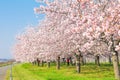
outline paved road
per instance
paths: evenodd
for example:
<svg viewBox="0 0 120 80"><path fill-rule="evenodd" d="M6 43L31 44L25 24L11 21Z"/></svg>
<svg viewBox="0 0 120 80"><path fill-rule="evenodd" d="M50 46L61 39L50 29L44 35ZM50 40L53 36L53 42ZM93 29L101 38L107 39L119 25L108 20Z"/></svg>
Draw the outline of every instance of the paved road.
<svg viewBox="0 0 120 80"><path fill-rule="evenodd" d="M9 68L10 70L10 66L3 66L5 67L0 67L0 80L5 80L6 73Z"/></svg>

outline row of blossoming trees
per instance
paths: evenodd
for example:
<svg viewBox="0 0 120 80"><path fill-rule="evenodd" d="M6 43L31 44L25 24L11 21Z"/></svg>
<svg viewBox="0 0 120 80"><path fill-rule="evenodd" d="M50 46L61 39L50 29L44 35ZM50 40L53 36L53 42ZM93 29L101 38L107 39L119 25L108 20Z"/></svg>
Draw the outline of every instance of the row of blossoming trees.
<svg viewBox="0 0 120 80"><path fill-rule="evenodd" d="M25 30L26 31L21 34L17 35L17 41L15 45L14 46L14 54L15 58L17 61L26 62L32 62L39 58L41 60L48 62L54 59L57 63L57 67L59 70L60 66L60 57L66 57L64 58L71 57L76 57L77 71L80 72L80 61L82 57L80 56L87 56L91 54L97 56L99 60L99 55L109 56L112 55L113 65L114 66L115 78L119 80L120 78L119 66L117 65L119 64L118 55L120 48L120 1L118 0L36 0L41 4L40 7L34 8L35 13L38 14L45 14L45 19L36 27L30 27Z"/></svg>

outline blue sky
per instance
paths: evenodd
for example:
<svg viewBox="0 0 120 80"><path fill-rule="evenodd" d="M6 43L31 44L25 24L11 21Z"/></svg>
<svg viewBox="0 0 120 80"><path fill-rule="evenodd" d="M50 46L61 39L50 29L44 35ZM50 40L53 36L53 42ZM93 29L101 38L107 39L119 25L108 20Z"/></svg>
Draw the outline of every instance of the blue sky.
<svg viewBox="0 0 120 80"><path fill-rule="evenodd" d="M38 24L38 18L36 18L36 14L35 16L33 9L34 7L38 7L40 5L34 0L0 0L0 58L12 58L12 54L11 51L12 46L15 42L15 35L19 33L24 30L26 26L31 25L35 26L36 25ZM42 19L43 17L44 16L39 16L39 19Z"/></svg>

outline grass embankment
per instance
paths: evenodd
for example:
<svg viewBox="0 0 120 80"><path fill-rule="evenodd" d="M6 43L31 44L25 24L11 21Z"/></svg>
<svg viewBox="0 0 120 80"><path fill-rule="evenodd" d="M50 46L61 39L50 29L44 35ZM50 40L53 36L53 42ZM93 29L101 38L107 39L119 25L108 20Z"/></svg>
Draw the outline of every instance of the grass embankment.
<svg viewBox="0 0 120 80"><path fill-rule="evenodd" d="M13 62L7 61L9 62L0 62L0 67L9 65Z"/></svg>
<svg viewBox="0 0 120 80"><path fill-rule="evenodd" d="M14 66L13 69L13 80L114 80L114 76L113 69L112 65L108 64L103 64L99 67L94 65L95 64L89 64L82 66L81 70L82 68L82 70L80 74L76 73L75 68L75 66L71 66L67 67L68 66L63 65L60 70L56 70L56 67L55 66L51 66L51 68L43 67L34 66L31 64L18 64ZM9 77L8 75L7 77Z"/></svg>

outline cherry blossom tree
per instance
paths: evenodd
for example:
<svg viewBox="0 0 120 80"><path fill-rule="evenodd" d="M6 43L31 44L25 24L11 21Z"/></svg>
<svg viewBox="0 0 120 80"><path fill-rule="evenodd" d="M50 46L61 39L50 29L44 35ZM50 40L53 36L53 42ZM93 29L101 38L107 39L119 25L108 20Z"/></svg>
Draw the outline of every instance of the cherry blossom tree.
<svg viewBox="0 0 120 80"><path fill-rule="evenodd" d="M108 45L108 50L111 52L113 61L114 70L115 74L115 78L119 80L120 78L118 63L118 52L115 50L119 50L119 46L120 38L119 34L120 26L120 12L119 7L120 9L120 4L118 0L99 0L97 3L93 4L91 1L86 2L88 3L91 2L90 4L93 6L90 7L91 9L89 13L88 17L91 16L93 16L87 19L89 21L89 25L85 33L83 34L86 35L89 39L89 40L93 41L95 40L102 41L106 44Z"/></svg>
<svg viewBox="0 0 120 80"><path fill-rule="evenodd" d="M59 0L61 1L55 0L51 1L47 0L42 0L42 2L45 2L46 5L45 6L41 6L37 8L34 9L37 14L42 13L46 14L47 25L49 24L53 24L49 27L53 29L54 29L52 35L53 33L53 36L58 40L52 40L56 42L53 45L57 47L54 47L54 49L55 52L52 53L57 53L58 57L63 54L69 53L73 54L75 52L73 51L77 49L81 50L75 55L77 55L76 58L79 58L82 50L82 46L86 41L82 35L82 32L84 32L86 23L86 19L85 18L81 18L81 12L79 8L80 8L79 2L76 0L70 0L69 2L64 0ZM80 67L80 63L79 59L75 59L79 61L77 61L78 66L78 70L76 71L80 72L79 67ZM40 1L41 1L41 0L37 0Z"/></svg>
<svg viewBox="0 0 120 80"><path fill-rule="evenodd" d="M34 28L30 27L31 28L27 28L25 32L19 35L18 34L16 38L17 40L17 41L13 48L13 53L16 60L24 62L33 62L38 54L37 55L36 47L35 38L34 34L35 36L35 32Z"/></svg>

